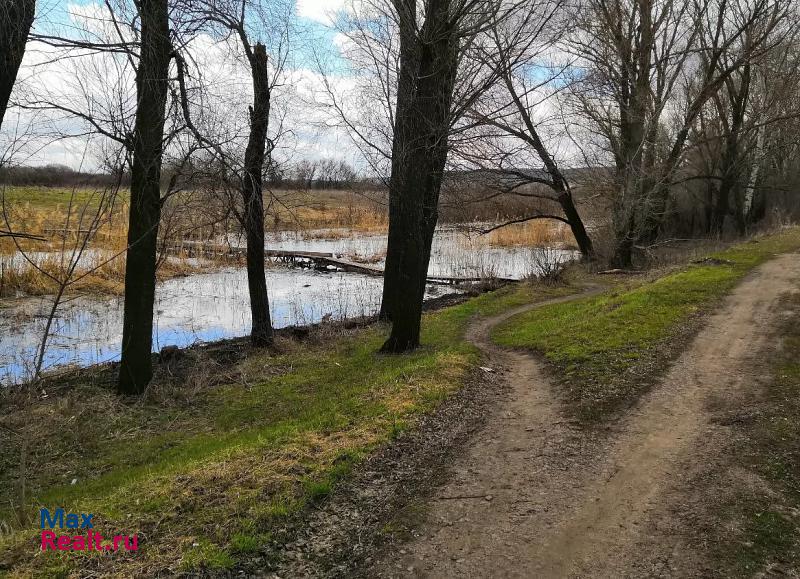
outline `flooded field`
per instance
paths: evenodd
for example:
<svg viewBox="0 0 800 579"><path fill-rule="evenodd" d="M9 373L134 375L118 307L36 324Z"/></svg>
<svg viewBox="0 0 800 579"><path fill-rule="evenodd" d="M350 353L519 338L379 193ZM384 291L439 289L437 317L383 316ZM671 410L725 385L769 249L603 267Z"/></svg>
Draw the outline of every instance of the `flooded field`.
<svg viewBox="0 0 800 579"><path fill-rule="evenodd" d="M432 245L431 260L428 273L432 276L443 276L521 279L538 273L538 261L540 254L528 247L499 247L488 244L485 238L475 234L469 234L460 228L442 228L437 231ZM387 241L385 234L357 235L341 230L318 230L307 232L282 232L269 237L267 242L268 248L298 251L329 252L352 260L372 263L379 267L383 267ZM568 260L577 257L577 252L569 250L554 250L551 257L561 260Z"/></svg>
<svg viewBox="0 0 800 579"><path fill-rule="evenodd" d="M154 351L169 345L183 346L246 335L249 330L250 320L246 272L240 265L163 281L157 286L154 338ZM337 320L375 314L380 306L382 279L361 274L317 271L274 264L267 271L273 322L276 328L312 324L325 319ZM65 365L83 366L119 359L123 306L121 296L70 296L59 309L44 361L45 370ZM498 248L485 245L454 230L443 230L436 235L429 272L433 275L521 278L534 273L537 261L528 248ZM0 312L0 383L13 383L29 378L51 302L48 297L36 298L29 297L6 301ZM383 235L353 235L343 231L330 232L320 231L303 234L285 233L271 236L266 243L269 249L328 252L340 257L382 266L387 241ZM427 298L455 291L453 287L429 285ZM574 251L555 252L558 259L571 259Z"/></svg>

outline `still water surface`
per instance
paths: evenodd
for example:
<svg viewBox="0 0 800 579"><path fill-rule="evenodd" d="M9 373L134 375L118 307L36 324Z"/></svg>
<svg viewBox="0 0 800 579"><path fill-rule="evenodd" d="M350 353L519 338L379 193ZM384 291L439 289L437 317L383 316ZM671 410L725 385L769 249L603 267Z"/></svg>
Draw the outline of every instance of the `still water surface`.
<svg viewBox="0 0 800 579"><path fill-rule="evenodd" d="M183 347L198 343L246 335L249 331L250 319L246 272L242 266L165 281L157 286L155 312L154 351L171 344ZM380 306L382 279L353 273L323 272L276 266L267 270L272 319L276 328L317 323L325 317L337 320L375 314ZM123 298L111 296L83 296L70 298L60 307L49 341L44 363L46 370L66 365L84 366L119 359L123 309ZM530 250L522 248L498 248L482 245L454 231L440 231L435 238L430 269L431 274L469 277L490 276L520 278L535 271L535 263ZM51 299L45 297L14 300L0 311L0 383L18 382L28 377L46 321ZM275 249L329 252L348 259L370 261L381 268L386 242L383 235L340 236L335 239L320 239L290 234L278 234L268 238L268 247ZM432 297L454 289L430 285L426 297ZM557 253L560 259L572 258L574 252Z"/></svg>

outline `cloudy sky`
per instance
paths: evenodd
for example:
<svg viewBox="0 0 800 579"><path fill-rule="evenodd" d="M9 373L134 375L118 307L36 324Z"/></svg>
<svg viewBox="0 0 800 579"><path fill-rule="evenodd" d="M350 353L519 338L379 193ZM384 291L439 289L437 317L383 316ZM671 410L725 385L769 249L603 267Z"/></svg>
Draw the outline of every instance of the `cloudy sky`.
<svg viewBox="0 0 800 579"><path fill-rule="evenodd" d="M338 89L346 90L353 83L340 64L341 38L332 27L336 14L346 9L347 0L295 0L291 24L295 27L297 41L292 44L282 86L275 92L273 126L283 128L282 155L291 160L330 158L344 159L358 166L358 156L347 134L330 123L329 114L313 103L324 99L324 86L318 63L324 60L329 80ZM89 58L77 51L67 52L33 41L28 48L12 101L29 105L48 101L68 104L73 109L107 119L126 115L122 111L130 111L133 77L118 61L104 57ZM109 149L103 139L91 134L86 124L60 112L16 108L7 113L0 139L0 149L6 158L13 152L12 161L17 164L36 165L54 163L91 170L96 169L103 150ZM230 47L201 36L191 48L196 60L197 71L210 86L209 95L204 101L209 124L225 125L225 131L246 133L247 106L250 98L249 72L232 56ZM100 36L104 27L102 3L95 0L38 0L35 30L40 33L67 36L85 35L87 29ZM64 134L77 135L70 139L58 138Z"/></svg>
<svg viewBox="0 0 800 579"><path fill-rule="evenodd" d="M286 63L272 96L271 137L280 134L275 159L285 167L304 160L334 159L346 161L363 172L385 171L388 134L386 96L371 70L371 62L359 68L358 59L345 59L344 50L353 56L353 42L333 26L347 20L338 17L358 6L367 11L361 0L277 0L263 4L272 7L288 1L285 19L267 17L266 22L285 22L292 28ZM111 156L120 147L97 133L130 134L135 110L135 74L125 54L88 53L84 50L55 48L38 40L29 44L11 101L20 105L7 112L0 138L0 161L23 165L60 164L90 172L103 168L103 158ZM248 127L248 107L253 99L250 74L237 43L204 34L194 36L183 52L190 59L188 85L203 88L193 92L193 121L208 135L238 152L244 150ZM119 37L102 0L38 0L35 30L38 34L116 42ZM582 160L572 139L577 127L566 133L552 98L535 104L540 131L561 163ZM251 36L265 42L275 62L285 27L259 27ZM350 135L362 136L377 149L363 146L367 159L361 156ZM349 121L362 122L357 131L346 131L338 109L343 109ZM180 140L167 150L170 155L179 153ZM538 83L537 68L533 66L530 78ZM87 115L98 122L93 126L79 115ZM337 107L331 107L331 94L335 94ZM528 163L527 157L515 162Z"/></svg>

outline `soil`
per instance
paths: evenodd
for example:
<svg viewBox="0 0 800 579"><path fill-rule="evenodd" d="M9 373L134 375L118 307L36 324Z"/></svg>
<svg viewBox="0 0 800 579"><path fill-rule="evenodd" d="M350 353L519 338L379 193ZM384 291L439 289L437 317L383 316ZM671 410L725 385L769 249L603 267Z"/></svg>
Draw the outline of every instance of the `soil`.
<svg viewBox="0 0 800 579"><path fill-rule="evenodd" d="M734 289L655 388L606 432L582 429L566 420L560 403L538 361L526 354L501 350L487 339L491 328L524 308L476 323L470 337L487 355L486 365L499 369L509 392L493 409L491 416L450 468L447 482L435 490L415 537L407 543L390 545L375 563L361 570L370 577L689 577L713 575L713 568L692 545L682 541L680 529L690 522L674 519L681 510L673 507L692 493L687 482L724 446L725 424L714 421L709 403L718 398L744 398L756 385L760 356L769 350L771 332L782 296L797 290L800 279L800 254L787 254L765 264Z"/></svg>
<svg viewBox="0 0 800 579"><path fill-rule="evenodd" d="M441 466L455 463L477 435L484 430L498 408L510 395L509 387L500 370L483 364L470 375L464 387L444 401L433 414L424 416L415 427L404 432L390 444L372 455L348 478L337 486L334 493L315 508L306 511L275 534L268 553L253 557L233 572L230 576L309 577L345 577L367 575L384 547L412 539L425 514L432 492L447 482L449 472ZM584 293L539 303L538 306L579 298L598 291L593 289Z"/></svg>

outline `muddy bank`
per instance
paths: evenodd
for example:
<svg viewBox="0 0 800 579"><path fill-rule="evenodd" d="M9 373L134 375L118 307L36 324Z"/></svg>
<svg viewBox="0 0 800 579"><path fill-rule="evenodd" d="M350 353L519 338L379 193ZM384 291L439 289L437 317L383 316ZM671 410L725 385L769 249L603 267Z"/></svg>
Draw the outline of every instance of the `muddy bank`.
<svg viewBox="0 0 800 579"><path fill-rule="evenodd" d="M186 347L246 335L251 326L245 269L226 269L222 271L169 280L158 285L154 316L154 351L168 346ZM379 311L382 288L382 279L356 274L329 273L281 268L267 271L272 319L275 327L280 328L371 316ZM44 363L46 370L66 365L86 366L115 361L119 359L124 301L120 296L79 296L67 299L57 312ZM12 383L23 380L28 375L43 333L50 304L49 298L28 298L0 312L0 382ZM453 289L430 286L427 296L431 298Z"/></svg>

